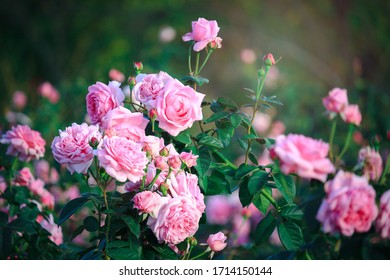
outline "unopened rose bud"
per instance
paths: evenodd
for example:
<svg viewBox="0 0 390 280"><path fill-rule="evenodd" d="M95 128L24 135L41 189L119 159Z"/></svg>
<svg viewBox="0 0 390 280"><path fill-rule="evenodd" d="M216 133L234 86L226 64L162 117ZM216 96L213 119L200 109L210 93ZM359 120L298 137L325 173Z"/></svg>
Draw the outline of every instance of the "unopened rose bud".
<svg viewBox="0 0 390 280"><path fill-rule="evenodd" d="M157 116L157 110L153 108L149 111L149 116L152 121L156 120Z"/></svg>
<svg viewBox="0 0 390 280"><path fill-rule="evenodd" d="M161 149L159 153L161 155L159 156L167 157L169 155L169 151L168 148L165 147Z"/></svg>
<svg viewBox="0 0 390 280"><path fill-rule="evenodd" d="M144 148L143 146L143 151L146 152L146 156L151 156L153 153L152 148L147 144L145 144Z"/></svg>
<svg viewBox="0 0 390 280"><path fill-rule="evenodd" d="M193 237L189 237L188 240L188 241L191 247L192 246L193 247L197 245L198 243L195 237L191 236Z"/></svg>
<svg viewBox="0 0 390 280"><path fill-rule="evenodd" d="M168 160L168 165L173 169L180 169L181 167L182 162L179 156L177 155L172 155L174 156L170 156Z"/></svg>
<svg viewBox="0 0 390 280"><path fill-rule="evenodd" d="M263 61L264 65L269 66L275 65L275 63L276 63L274 58L272 54L270 53L266 54L263 58Z"/></svg>
<svg viewBox="0 0 390 280"><path fill-rule="evenodd" d="M92 148L96 149L99 144L99 142L97 138L96 137L92 137L89 142L89 144Z"/></svg>
<svg viewBox="0 0 390 280"><path fill-rule="evenodd" d="M215 252L221 251L222 250L226 247L227 243L225 242L227 238L222 232L219 232L215 234L211 234L207 240L207 243L212 251Z"/></svg>
<svg viewBox="0 0 390 280"><path fill-rule="evenodd" d="M134 69L137 75L142 72L143 68L143 66L142 62L134 62Z"/></svg>
<svg viewBox="0 0 390 280"><path fill-rule="evenodd" d="M247 207L243 208L242 208L241 212L242 216L247 217L245 218L249 218L251 216L251 212L249 208Z"/></svg>
<svg viewBox="0 0 390 280"><path fill-rule="evenodd" d="M135 86L137 82L136 83L136 78L132 76L131 75L128 79L128 83L130 87L134 87Z"/></svg>
<svg viewBox="0 0 390 280"><path fill-rule="evenodd" d="M156 168L160 169L161 170L168 170L169 168L169 166L163 157L159 156L158 155L155 159L155 164Z"/></svg>
<svg viewBox="0 0 390 280"><path fill-rule="evenodd" d="M265 71L262 67L261 69L259 69L257 73L259 78L263 78L265 75Z"/></svg>

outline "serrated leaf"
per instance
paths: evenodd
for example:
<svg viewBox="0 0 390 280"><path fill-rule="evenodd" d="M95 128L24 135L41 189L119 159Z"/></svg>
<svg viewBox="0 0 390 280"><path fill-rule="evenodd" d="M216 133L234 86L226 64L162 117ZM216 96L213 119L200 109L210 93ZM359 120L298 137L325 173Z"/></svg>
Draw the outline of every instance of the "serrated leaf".
<svg viewBox="0 0 390 280"><path fill-rule="evenodd" d="M277 188L278 189L289 204L292 204L296 194L296 188L292 178L290 175L286 175L280 172L273 174L274 181Z"/></svg>
<svg viewBox="0 0 390 280"><path fill-rule="evenodd" d="M301 220L303 217L303 211L300 209L299 209L297 205L293 204L286 204L288 205L284 205L281 209L281 215L286 218L288 219Z"/></svg>
<svg viewBox="0 0 390 280"><path fill-rule="evenodd" d="M252 174L249 179L248 185L248 189L250 193L250 194L254 195L264 186L268 179L268 173L264 171L259 171Z"/></svg>
<svg viewBox="0 0 390 280"><path fill-rule="evenodd" d="M284 247L288 250L296 250L300 248L303 244L304 243L302 231L298 225L290 221L286 221L288 222L280 223L278 225L278 231L279 237Z"/></svg>
<svg viewBox="0 0 390 280"><path fill-rule="evenodd" d="M71 216L88 201L89 201L89 197L79 197L70 201L65 205L60 214L59 218L58 225L60 225L64 222Z"/></svg>
<svg viewBox="0 0 390 280"><path fill-rule="evenodd" d="M230 116L231 125L232 124L234 128L238 128L240 125L242 121L242 117L241 114L237 113L235 113Z"/></svg>
<svg viewBox="0 0 390 280"><path fill-rule="evenodd" d="M90 232L94 232L98 230L99 228L99 222L96 218L92 216L88 216L83 220L83 224L86 230Z"/></svg>
<svg viewBox="0 0 390 280"><path fill-rule="evenodd" d="M201 86L205 83L209 83L209 80L206 78L198 76L199 77L191 76L187 75L189 76L184 76L182 79L183 82L185 83L189 82L199 84L197 85Z"/></svg>
<svg viewBox="0 0 390 280"><path fill-rule="evenodd" d="M203 146L199 148L199 156L197 159L197 164L195 167L196 171L197 170L200 177L204 176L208 171L210 167L211 163L211 156L208 148Z"/></svg>
<svg viewBox="0 0 390 280"><path fill-rule="evenodd" d="M262 191L267 193L271 196L272 196L272 189L269 187L263 187L261 191L257 192L252 200L252 203L265 215L270 205L270 201L262 194Z"/></svg>
<svg viewBox="0 0 390 280"><path fill-rule="evenodd" d="M178 136L172 137L177 141L188 145L192 143L191 136L189 132L187 131L182 131L182 132L177 135Z"/></svg>
<svg viewBox="0 0 390 280"><path fill-rule="evenodd" d="M218 122L217 127L217 132L218 136L222 143L224 147L225 147L229 146L233 137L234 133L234 128L231 124L230 122Z"/></svg>
<svg viewBox="0 0 390 280"><path fill-rule="evenodd" d="M207 195L231 194L229 181L225 178L224 174L221 173L215 170L214 171L208 178Z"/></svg>
<svg viewBox="0 0 390 280"><path fill-rule="evenodd" d="M223 111L215 113L208 118L204 121L205 124L217 121L218 120L225 118L230 115L228 114L230 113Z"/></svg>
<svg viewBox="0 0 390 280"><path fill-rule="evenodd" d="M199 145L200 144L212 147L219 148L223 148L223 146L222 142L218 139L214 137L208 135L204 135L199 141Z"/></svg>
<svg viewBox="0 0 390 280"><path fill-rule="evenodd" d="M267 242L274 230L276 226L276 221L274 216L269 213L258 223L258 224L255 231L255 244L260 246L263 242Z"/></svg>
<svg viewBox="0 0 390 280"><path fill-rule="evenodd" d="M236 173L234 177L236 180L240 180L244 177L258 169L258 167L256 166L245 164L241 164L237 170Z"/></svg>

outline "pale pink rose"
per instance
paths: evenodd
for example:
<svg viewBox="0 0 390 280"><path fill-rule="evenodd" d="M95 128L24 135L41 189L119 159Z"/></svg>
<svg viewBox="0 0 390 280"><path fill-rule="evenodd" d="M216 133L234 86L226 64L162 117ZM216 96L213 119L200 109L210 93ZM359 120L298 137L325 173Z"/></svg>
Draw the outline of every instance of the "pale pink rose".
<svg viewBox="0 0 390 280"><path fill-rule="evenodd" d="M215 19L210 21L203 18L199 18L198 21L192 21L192 32L187 33L181 37L184 42L190 41L194 41L196 42L193 49L198 52L205 48L209 42L214 41L217 37L218 33L220 29ZM219 42L223 39L218 38Z"/></svg>
<svg viewBox="0 0 390 280"><path fill-rule="evenodd" d="M160 243L164 242L170 244L179 244L187 238L195 234L198 229L201 216L201 212L196 207L195 199L185 196L179 196L171 198L161 206L155 218L150 216L148 220L148 226L154 233Z"/></svg>
<svg viewBox="0 0 390 280"><path fill-rule="evenodd" d="M101 126L103 130L110 130L111 136L117 136L124 137L130 140L139 141L145 137L145 129L149 121L145 118L144 118L142 113L135 112L134 113L124 107L120 106L116 108L109 111L101 120Z"/></svg>
<svg viewBox="0 0 390 280"><path fill-rule="evenodd" d="M50 233L49 239L55 243L55 244L59 245L63 243L63 237L62 228L55 223L54 220L53 216L51 213L46 221L46 219L41 219L40 223L42 227Z"/></svg>
<svg viewBox="0 0 390 280"><path fill-rule="evenodd" d="M165 158L160 156L156 156L158 157L155 157L154 164L157 169L164 170L168 170L169 168L169 166Z"/></svg>
<svg viewBox="0 0 390 280"><path fill-rule="evenodd" d="M262 134L266 132L269 128L271 124L271 117L267 114L259 112L256 112L255 119L254 117L253 127L258 133Z"/></svg>
<svg viewBox="0 0 390 280"><path fill-rule="evenodd" d="M27 102L27 98L26 94L22 91L15 91L12 98L13 103L16 108L20 110L24 108L26 106Z"/></svg>
<svg viewBox="0 0 390 280"><path fill-rule="evenodd" d="M187 167L190 168L197 165L197 158L200 156L196 155L193 155L192 152L188 153L187 152L183 152L180 154L180 158Z"/></svg>
<svg viewBox="0 0 390 280"><path fill-rule="evenodd" d="M49 82L43 82L38 88L38 92L44 97L48 99L52 104L56 104L59 100L60 99L60 95L57 89Z"/></svg>
<svg viewBox="0 0 390 280"><path fill-rule="evenodd" d="M213 224L225 225L226 224L230 221L233 214L233 212L234 208L233 208L231 203L227 196L222 195L218 195L214 196L209 196L206 202L206 214L208 223Z"/></svg>
<svg viewBox="0 0 390 280"><path fill-rule="evenodd" d="M156 107L156 101L155 103L156 98L162 94L165 86L168 81L173 80L171 76L161 70L158 74L154 74L138 75L136 79L137 79L137 83L133 89L134 95L136 100L144 104L148 110L150 110Z"/></svg>
<svg viewBox="0 0 390 280"><path fill-rule="evenodd" d="M194 122L203 118L201 104L205 95L197 92L192 88L188 86L184 86L182 83L175 79L167 82L164 88L164 93L158 96L156 100L157 119L159 122L159 127L173 136L177 136L182 131L192 126Z"/></svg>
<svg viewBox="0 0 390 280"><path fill-rule="evenodd" d="M110 79L111 80L116 81L120 83L124 82L125 78L125 75L120 71L116 69L112 68L112 70L111 68L108 75Z"/></svg>
<svg viewBox="0 0 390 280"><path fill-rule="evenodd" d="M380 177L382 173L383 169L382 163L382 159L379 153L373 149L372 149L368 146L364 148L362 148L359 152L359 161L363 166L363 175L367 177L370 180L377 181Z"/></svg>
<svg viewBox="0 0 390 280"><path fill-rule="evenodd" d="M43 189L43 190L40 195L42 205L43 205L52 210L53 209L54 209L55 200L54 195L50 193L47 189Z"/></svg>
<svg viewBox="0 0 390 280"><path fill-rule="evenodd" d="M135 182L139 181L145 174L144 170L148 162L146 154L142 149L142 145L126 138L115 136L110 138L106 136L103 139L103 143L97 150L97 155L101 165L110 176L121 182L128 180Z"/></svg>
<svg viewBox="0 0 390 280"><path fill-rule="evenodd" d="M268 137L273 138L275 138L279 136L280 135L284 134L286 128L284 123L280 121L276 121L272 123L270 131L268 135ZM272 67L271 69L273 69Z"/></svg>
<svg viewBox="0 0 390 280"><path fill-rule="evenodd" d="M122 106L125 97L120 87L120 83L115 81L111 81L108 85L98 82L95 84L88 87L88 93L86 97L87 111L90 118L92 124L100 124L103 117L111 110L119 106Z"/></svg>
<svg viewBox="0 0 390 280"><path fill-rule="evenodd" d="M165 139L150 135L142 138L141 141L144 145L144 150L148 152L148 154L154 157L159 155L160 150L164 147L164 140Z"/></svg>
<svg viewBox="0 0 390 280"><path fill-rule="evenodd" d="M179 154L176 150L172 143L167 145L166 145L164 149L166 149L168 151L168 155L170 156L179 155Z"/></svg>
<svg viewBox="0 0 390 280"><path fill-rule="evenodd" d="M376 231L379 232L382 238L389 238L390 236L390 190L389 190L382 194L382 195L380 199L380 205L379 214L376 220Z"/></svg>
<svg viewBox="0 0 390 280"><path fill-rule="evenodd" d="M29 127L25 125L17 125L3 135L0 143L5 144L9 144L6 154L17 157L22 161L28 162L34 159L38 159L44 156L46 143L39 132L33 130Z"/></svg>
<svg viewBox="0 0 390 280"><path fill-rule="evenodd" d="M249 219L244 218L241 214L237 214L233 216L232 221L233 219L232 242L233 246L239 246L245 244L247 244L250 240L249 236L251 229L251 224Z"/></svg>
<svg viewBox="0 0 390 280"><path fill-rule="evenodd" d="M246 64L252 64L256 62L257 58L257 56L254 50L250 49L242 49L240 53L240 57L242 61Z"/></svg>
<svg viewBox="0 0 390 280"><path fill-rule="evenodd" d="M347 89L335 88L330 91L329 92L327 97L323 98L323 104L328 111L337 113L341 113L348 104Z"/></svg>
<svg viewBox="0 0 390 280"><path fill-rule="evenodd" d="M367 232L370 228L378 213L378 209L375 202L375 191L368 181L365 177L361 177L349 172L339 171L336 175L333 180L326 182L325 187L326 197L323 201L318 211L316 218L322 223L324 232L329 233L340 233L346 236L350 236L355 232Z"/></svg>
<svg viewBox="0 0 390 280"><path fill-rule="evenodd" d="M44 181L40 179L36 179L31 181L28 187L33 194L40 196L42 195L44 191L44 187L45 185Z"/></svg>
<svg viewBox="0 0 390 280"><path fill-rule="evenodd" d="M225 242L227 238L221 231L215 234L210 234L207 240L207 243L210 248L213 252L218 252L222 250L226 247L227 243Z"/></svg>
<svg viewBox="0 0 390 280"><path fill-rule="evenodd" d="M15 185L20 186L29 186L32 180L33 182L34 178L34 177L29 168L25 167L23 168L17 172L17 173L14 180Z"/></svg>
<svg viewBox="0 0 390 280"><path fill-rule="evenodd" d="M90 141L95 138L97 142L101 142L101 135L98 129L98 126L92 125L88 125L84 123L80 125L73 123L72 126L68 127L63 131L60 130L60 136L56 136L53 141L51 146L53 155L57 162L64 164L71 174L75 172L85 174L92 163L94 155L93 154L93 149L90 145Z"/></svg>
<svg viewBox="0 0 390 280"><path fill-rule="evenodd" d="M343 120L347 123L349 123L359 126L362 120L362 116L360 111L358 105L349 105L344 108L344 109L340 114Z"/></svg>
<svg viewBox="0 0 390 280"><path fill-rule="evenodd" d="M300 177L310 179L316 179L320 181L325 182L328 174L334 172L335 168L331 162L327 157L329 150L329 145L321 140L316 140L302 135L293 134L277 136L275 145L271 148L270 153L272 159L278 158L281 170L284 174L295 173Z"/></svg>
<svg viewBox="0 0 390 280"><path fill-rule="evenodd" d="M168 160L168 164L171 168L176 170L181 168L181 165L182 163L179 155L171 155L173 156L169 156Z"/></svg>
<svg viewBox="0 0 390 280"><path fill-rule="evenodd" d="M145 191L138 193L134 196L133 200L134 204L134 208L138 209L140 212L145 213L152 213L155 208L155 207L159 205L161 200L161 196L158 194L154 192L148 191Z"/></svg>

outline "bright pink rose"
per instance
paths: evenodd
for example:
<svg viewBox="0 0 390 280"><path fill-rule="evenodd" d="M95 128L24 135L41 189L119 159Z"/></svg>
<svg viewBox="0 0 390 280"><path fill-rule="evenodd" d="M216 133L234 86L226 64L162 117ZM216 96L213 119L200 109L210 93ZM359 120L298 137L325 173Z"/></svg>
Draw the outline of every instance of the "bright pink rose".
<svg viewBox="0 0 390 280"><path fill-rule="evenodd" d="M316 179L325 182L326 180L327 174L334 172L334 167L330 160L326 157L329 151L329 145L320 140L316 140L302 135L292 134L286 135L277 136L275 145L271 148L270 153L272 159L278 158L279 160L281 171L286 174L291 173L297 173L298 176L309 179Z"/></svg>
<svg viewBox="0 0 390 280"><path fill-rule="evenodd" d="M38 159L44 156L46 143L39 132L33 130L26 125L17 125L3 135L0 143L9 144L6 154L17 157L22 161L28 162L34 159Z"/></svg>
<svg viewBox="0 0 390 280"><path fill-rule="evenodd" d="M179 244L187 238L195 234L198 229L201 216L201 214L196 207L195 199L185 196L180 196L171 198L161 206L155 218L150 216L148 220L148 226L154 233L160 243L165 242L169 244Z"/></svg>
<svg viewBox="0 0 390 280"><path fill-rule="evenodd" d="M143 142L144 146L144 150L150 155L154 157L159 155L160 150L164 147L164 140L163 138L159 138L155 136L149 135L150 136L146 136L140 140Z"/></svg>
<svg viewBox="0 0 390 280"><path fill-rule="evenodd" d="M49 100L52 104L56 104L59 100L60 99L60 95L57 89L49 82L44 82L39 86L38 91L41 95Z"/></svg>
<svg viewBox="0 0 390 280"><path fill-rule="evenodd" d="M220 29L216 21L214 20L209 21L203 18L199 18L198 21L192 21L192 32L187 33L181 37L184 42L190 41L194 41L196 42L193 49L198 52L205 48L209 42L215 41L219 42L223 40L217 36Z"/></svg>
<svg viewBox="0 0 390 280"><path fill-rule="evenodd" d="M54 209L55 200L54 195L50 193L47 189L43 189L43 190L40 195L42 205L47 206L50 210Z"/></svg>
<svg viewBox="0 0 390 280"><path fill-rule="evenodd" d="M125 75L120 71L116 69L112 68L111 70L110 68L109 75L108 73L110 79L114 81L116 81L120 83L124 82L125 78Z"/></svg>
<svg viewBox="0 0 390 280"><path fill-rule="evenodd" d="M226 247L227 243L225 242L227 238L221 231L215 234L210 234L207 240L207 243L210 248L213 252L218 252L222 250Z"/></svg>
<svg viewBox="0 0 390 280"><path fill-rule="evenodd" d="M371 180L375 181L379 179L382 173L383 169L382 163L382 159L379 153L373 149L372 149L368 146L364 148L362 148L359 152L359 161L363 166L363 175L367 177L370 181Z"/></svg>
<svg viewBox="0 0 390 280"><path fill-rule="evenodd" d="M333 233L339 232L346 236L350 236L355 232L367 232L370 228L372 223L378 214L378 210L375 201L375 191L365 177L361 177L349 172L339 171L336 175L333 180L326 182L325 187L326 197L322 203L316 217L323 225L323 231Z"/></svg>
<svg viewBox="0 0 390 280"><path fill-rule="evenodd" d="M113 81L108 84L108 85L98 82L95 84L88 87L88 93L86 97L87 109L88 114L93 125L94 124L100 124L103 117L111 110L119 106L122 106L125 97L120 87L120 83Z"/></svg>
<svg viewBox="0 0 390 280"><path fill-rule="evenodd" d="M61 164L65 164L70 173L87 173L88 169L92 163L94 155L93 154L93 149L90 145L91 139L97 139L97 143L101 141L101 135L96 125L88 125L84 123L80 125L73 123L72 126L66 128L65 131L60 131L60 136L56 136L53 141L51 146L53 155L57 162Z"/></svg>
<svg viewBox="0 0 390 280"><path fill-rule="evenodd" d="M143 113L134 113L124 107L120 106L111 110L101 119L101 126L103 130L109 130L110 132L108 136L117 136L124 137L130 140L139 141L145 137L145 129L149 121L143 117Z"/></svg>
<svg viewBox="0 0 390 280"><path fill-rule="evenodd" d="M188 153L186 152L182 152L180 155L180 159L184 162L187 167L190 168L197 165L197 158L200 156L196 155L193 155L192 152Z"/></svg>
<svg viewBox="0 0 390 280"><path fill-rule="evenodd" d="M13 95L13 96L12 100L15 107L20 110L24 108L25 107L27 102L27 98L26 94L22 91L15 91Z"/></svg>
<svg viewBox="0 0 390 280"><path fill-rule="evenodd" d="M323 98L323 104L328 111L337 113L341 113L348 104L347 90L345 89L335 88L330 91L329 92L327 97Z"/></svg>
<svg viewBox="0 0 390 280"><path fill-rule="evenodd" d="M377 232L379 232L382 238L389 238L390 236L390 190L389 190L384 193L383 194L380 199L380 207L379 214L376 220L376 228Z"/></svg>
<svg viewBox="0 0 390 280"><path fill-rule="evenodd" d="M349 105L344 108L345 109L341 112L341 116L343 120L347 123L349 123L359 126L362 120L362 116L360 111L358 105Z"/></svg>
<svg viewBox="0 0 390 280"><path fill-rule="evenodd" d="M63 243L63 237L62 228L55 223L54 220L53 216L54 215L50 214L48 220L44 219L39 219L40 221L41 226L51 234L52 235L48 238L56 244L59 245Z"/></svg>
<svg viewBox="0 0 390 280"><path fill-rule="evenodd" d="M103 143L97 150L97 155L101 165L110 176L121 182L129 180L135 183L142 178L145 174L144 170L148 162L146 154L142 149L142 145L131 140L129 140L123 137L114 136L110 138L106 136L103 139Z"/></svg>
<svg viewBox="0 0 390 280"><path fill-rule="evenodd" d="M225 225L226 224L230 221L234 211L234 208L231 203L227 196L222 195L218 195L214 196L209 196L206 202L206 214L208 223L213 224Z"/></svg>
<svg viewBox="0 0 390 280"><path fill-rule="evenodd" d="M148 191L145 191L138 193L134 196L133 200L134 204L134 208L138 209L140 212L145 213L151 213L155 208L155 207L159 205L161 200L161 196L158 194L154 192Z"/></svg>
<svg viewBox="0 0 390 280"><path fill-rule="evenodd" d="M203 118L201 104L205 95L197 92L189 86L184 86L182 83L175 79L167 82L164 89L164 94L158 96L156 100L157 119L159 122L159 127L163 129L173 136L177 136L182 131L192 126L194 122Z"/></svg>
<svg viewBox="0 0 390 280"><path fill-rule="evenodd" d="M20 186L29 186L32 180L33 182L34 178L34 177L29 168L25 167L18 171L14 180L15 185Z"/></svg>

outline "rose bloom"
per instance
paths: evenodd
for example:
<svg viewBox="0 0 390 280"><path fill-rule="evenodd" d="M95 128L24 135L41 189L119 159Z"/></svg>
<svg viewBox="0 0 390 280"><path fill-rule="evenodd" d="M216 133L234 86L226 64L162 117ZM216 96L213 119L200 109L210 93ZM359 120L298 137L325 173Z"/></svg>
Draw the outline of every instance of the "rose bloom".
<svg viewBox="0 0 390 280"><path fill-rule="evenodd" d="M182 131L192 126L194 122L203 118L201 104L205 95L197 92L189 86L184 86L182 83L175 79L167 82L164 89L164 94L158 96L156 100L157 119L159 122L159 127L173 136L177 136Z"/></svg>
<svg viewBox="0 0 390 280"><path fill-rule="evenodd" d="M336 175L333 180L326 182L325 187L326 197L323 201L319 209L316 217L323 225L323 231L327 233L340 233L346 236L350 236L355 232L367 232L370 228L372 223L378 214L378 210L375 201L375 191L365 177L361 177L349 172L339 171Z"/></svg>
<svg viewBox="0 0 390 280"><path fill-rule="evenodd" d="M31 181L28 187L33 194L40 196L43 194L45 189L44 188L45 184L43 180L39 179L36 179Z"/></svg>
<svg viewBox="0 0 390 280"><path fill-rule="evenodd" d="M286 174L290 173L294 173L303 178L312 179L316 179L320 181L325 182L328 174L334 172L334 167L330 160L326 157L329 151L329 145L320 140L316 140L302 135L292 134L277 136L275 145L271 148L270 153L272 159L278 158L279 160L281 171Z"/></svg>
<svg viewBox="0 0 390 280"><path fill-rule="evenodd" d="M348 104L347 90L345 89L335 88L330 91L329 92L327 97L323 98L323 104L328 111L337 113L341 113Z"/></svg>
<svg viewBox="0 0 390 280"><path fill-rule="evenodd" d="M225 242L227 238L222 232L219 232L215 234L210 234L207 240L207 243L210 248L213 252L218 252L222 250L226 247L227 243Z"/></svg>
<svg viewBox="0 0 390 280"><path fill-rule="evenodd" d="M97 150L97 155L101 165L110 176L121 182L129 180L135 183L142 178L145 174L144 170L148 162L146 154L142 149L142 145L131 140L129 140L123 137L114 136L110 138L106 136L103 139L103 143Z"/></svg>
<svg viewBox="0 0 390 280"><path fill-rule="evenodd" d="M17 125L3 135L0 143L9 144L6 154L13 156L18 157L21 161L28 162L34 159L38 159L44 156L46 143L39 132L33 130L26 125Z"/></svg>
<svg viewBox="0 0 390 280"><path fill-rule="evenodd" d="M150 216L147 223L149 227L154 233L160 243L165 242L169 244L179 244L187 238L195 234L198 229L201 216L201 212L196 207L195 199L185 196L179 196L171 198L161 206L155 218Z"/></svg>
<svg viewBox="0 0 390 280"><path fill-rule="evenodd" d="M21 110L22 109L26 106L27 101L27 97L25 93L22 91L15 91L12 98L13 103L16 108Z"/></svg>
<svg viewBox="0 0 390 280"><path fill-rule="evenodd" d="M186 152L182 152L180 155L180 159L185 163L188 168L190 168L197 165L197 158L200 156L196 155L193 155L192 152L188 153Z"/></svg>
<svg viewBox="0 0 390 280"><path fill-rule="evenodd" d="M111 81L108 85L98 82L95 84L88 87L88 93L86 97L87 111L90 118L92 124L100 124L103 117L111 110L119 106L122 106L125 97L120 87L120 83L115 81Z"/></svg>
<svg viewBox="0 0 390 280"><path fill-rule="evenodd" d="M159 153L162 148L164 148L164 139L155 136L150 135L143 137L141 140L142 143L143 141L144 149L149 155L150 155L154 157L159 156Z"/></svg>
<svg viewBox="0 0 390 280"><path fill-rule="evenodd" d="M53 155L57 162L65 165L72 175L74 172L86 174L93 160L93 149L90 145L90 141L93 139L100 143L101 139L101 135L96 125L88 125L84 123L80 125L73 123L71 127L67 127L64 131L60 131L60 135L54 138L51 146Z"/></svg>
<svg viewBox="0 0 390 280"><path fill-rule="evenodd" d="M101 125L102 129L107 131L107 136L117 136L124 137L130 140L139 141L145 137L145 129L149 121L145 118L144 118L142 113L134 113L124 107L120 106L116 108L109 111L101 120Z"/></svg>
<svg viewBox="0 0 390 280"><path fill-rule="evenodd" d="M390 236L390 190L389 190L384 193L383 194L380 199L380 208L378 218L377 216L375 227L376 225L376 231L379 232L382 238L389 238Z"/></svg>
<svg viewBox="0 0 390 280"><path fill-rule="evenodd" d="M38 219L41 226L51 234L49 237L49 239L55 243L57 245L59 245L63 243L63 237L62 228L55 223L54 220L53 216L54 215L50 214L47 220L43 218Z"/></svg>
<svg viewBox="0 0 390 280"><path fill-rule="evenodd" d="M218 195L214 196L209 196L206 202L206 214L208 223L213 224L225 225L229 222L232 216L234 211L234 207L233 207L231 202L228 198L227 196L222 195Z"/></svg>
<svg viewBox="0 0 390 280"><path fill-rule="evenodd" d="M379 153L373 149L369 147L364 147L366 148L362 148L359 152L359 162L364 164L363 165L363 174L370 180L371 180L375 181L379 179L382 173L383 169L382 163L382 159Z"/></svg>
<svg viewBox="0 0 390 280"><path fill-rule="evenodd" d="M15 185L20 186L29 186L29 185L34 178L29 168L25 167L18 171L14 180Z"/></svg>
<svg viewBox="0 0 390 280"><path fill-rule="evenodd" d="M52 104L56 104L59 100L60 99L60 95L57 89L49 82L44 82L38 87L38 91L41 95L49 100Z"/></svg>
<svg viewBox="0 0 390 280"><path fill-rule="evenodd" d="M145 191L138 193L134 196L133 200L134 204L134 208L138 209L140 212L145 213L151 213L155 208L155 207L159 205L161 200L161 196L158 194L154 192L148 191Z"/></svg>
<svg viewBox="0 0 390 280"><path fill-rule="evenodd" d="M341 116L343 120L347 123L349 123L359 126L362 120L362 116L360 111L358 105L349 105L344 108L345 109L341 112Z"/></svg>
<svg viewBox="0 0 390 280"><path fill-rule="evenodd" d="M43 189L43 190L40 195L42 205L47 206L50 210L54 209L55 199L54 195L50 193L47 189Z"/></svg>
<svg viewBox="0 0 390 280"><path fill-rule="evenodd" d="M120 71L116 69L112 68L112 70L111 68L108 75L111 80L116 81L120 83L122 83L125 79L125 75Z"/></svg>
<svg viewBox="0 0 390 280"><path fill-rule="evenodd" d="M190 41L194 41L196 42L193 48L197 53L206 47L208 43L215 41L220 42L222 39L217 36L220 29L215 19L210 21L203 18L199 18L198 21L192 21L192 32L187 33L181 37L184 42Z"/></svg>

